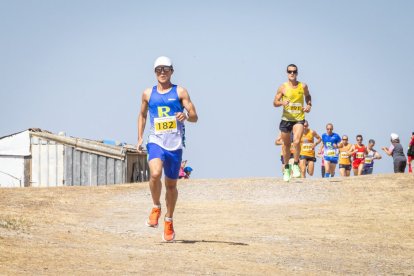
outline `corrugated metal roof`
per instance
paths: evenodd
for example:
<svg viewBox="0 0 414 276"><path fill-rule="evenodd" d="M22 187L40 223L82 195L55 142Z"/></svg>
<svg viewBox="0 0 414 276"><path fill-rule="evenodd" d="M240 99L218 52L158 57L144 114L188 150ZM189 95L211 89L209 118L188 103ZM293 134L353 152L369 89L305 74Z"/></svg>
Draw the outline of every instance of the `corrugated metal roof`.
<svg viewBox="0 0 414 276"><path fill-rule="evenodd" d="M66 145L71 146L78 150L92 153L118 159L124 159L127 153L129 154L146 155L146 152L138 152L134 145L126 145L120 146L104 144L102 141L91 140L89 139L66 136L58 135L46 130L43 130L39 128L29 128L28 131L32 137L38 137L43 139L50 140ZM1 139L15 135L25 131L21 131L14 134L7 135L0 138Z"/></svg>

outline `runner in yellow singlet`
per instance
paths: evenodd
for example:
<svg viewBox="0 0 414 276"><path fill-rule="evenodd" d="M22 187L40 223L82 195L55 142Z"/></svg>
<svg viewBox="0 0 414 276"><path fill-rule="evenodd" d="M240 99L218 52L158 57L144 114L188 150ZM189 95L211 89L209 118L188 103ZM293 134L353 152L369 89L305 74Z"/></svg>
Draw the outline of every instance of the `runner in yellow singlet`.
<svg viewBox="0 0 414 276"><path fill-rule="evenodd" d="M341 143L338 145L339 151L339 167L340 173L342 177L348 177L350 176L351 166L352 146L352 144L348 143L348 136L343 134Z"/></svg>
<svg viewBox="0 0 414 276"><path fill-rule="evenodd" d="M301 140L300 163L301 174L302 178L306 178L306 168L309 175L313 177L314 169L314 162L316 162L315 153L315 147L321 142L321 138L317 132L313 130L309 129L309 125L306 119L304 125L304 131ZM315 143L314 138L317 138Z"/></svg>
<svg viewBox="0 0 414 276"><path fill-rule="evenodd" d="M281 132L281 137L283 141L282 152L283 150L285 168L283 174L283 181L289 181L291 177L288 161L290 152L289 151L291 144L290 137L292 131L293 133L293 144L295 149L294 154L294 163L292 167L292 177L301 177L299 165L300 146L300 142L303 132L303 126L305 119L305 113L310 112L312 104L311 101L311 96L307 84L297 81L298 70L297 66L293 64L287 65L288 81L281 85L278 89L273 102L275 107L283 107L282 119L279 128Z"/></svg>

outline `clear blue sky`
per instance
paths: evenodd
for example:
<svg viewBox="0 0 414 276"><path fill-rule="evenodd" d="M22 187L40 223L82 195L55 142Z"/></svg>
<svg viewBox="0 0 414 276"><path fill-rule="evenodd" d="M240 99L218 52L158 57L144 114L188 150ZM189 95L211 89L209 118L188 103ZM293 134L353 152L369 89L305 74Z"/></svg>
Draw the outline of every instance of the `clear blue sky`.
<svg viewBox="0 0 414 276"><path fill-rule="evenodd" d="M280 176L280 148L274 146L281 114L272 104L277 87L287 79L286 64L295 63L299 68L299 80L308 84L313 100L313 110L307 117L311 127L321 134L327 122L333 122L337 133L348 134L354 143L356 134L361 133L365 139L374 138L378 148L389 145L390 132L398 132L405 147L414 128L413 119L414 94L410 80L414 72L414 32L413 1L182 1L126 1L0 0L0 137L34 126L55 132L64 131L69 135L93 139L113 139L135 144L137 139L136 123L142 90L156 83L152 65L157 56L166 55L172 58L175 65L174 82L187 88L199 114L199 123L187 125L187 148L183 156L195 170L194 177L201 178L264 176ZM382 152L384 159L376 163L374 172L392 172L392 160ZM319 160L316 175L319 176Z"/></svg>

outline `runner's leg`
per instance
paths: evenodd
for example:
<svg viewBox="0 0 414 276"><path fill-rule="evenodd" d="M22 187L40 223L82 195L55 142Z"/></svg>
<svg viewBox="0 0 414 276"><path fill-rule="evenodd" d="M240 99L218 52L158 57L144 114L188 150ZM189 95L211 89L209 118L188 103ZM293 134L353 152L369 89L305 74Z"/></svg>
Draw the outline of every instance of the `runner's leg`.
<svg viewBox="0 0 414 276"><path fill-rule="evenodd" d="M325 168L325 177L330 177L330 161L325 160L324 162Z"/></svg>
<svg viewBox="0 0 414 276"><path fill-rule="evenodd" d="M153 202L154 206L155 205L161 206L160 199L161 191L162 187L161 182L161 177L162 173L163 163L160 158L154 158L149 161L150 177L149 181L149 185Z"/></svg>
<svg viewBox="0 0 414 276"><path fill-rule="evenodd" d="M308 161L308 163L307 170L309 175L312 176L313 176L314 172L314 161Z"/></svg>
<svg viewBox="0 0 414 276"><path fill-rule="evenodd" d="M293 146L294 150L293 155L294 163L292 167L292 176L295 178L301 177L301 171L299 166L300 150L300 142L303 132L303 124L297 123L293 126Z"/></svg>
<svg viewBox="0 0 414 276"><path fill-rule="evenodd" d="M291 143L290 136L290 132L281 132L281 137L283 142L282 149L283 157L284 161L284 165L287 165L289 161L290 157L290 149Z"/></svg>
<svg viewBox="0 0 414 276"><path fill-rule="evenodd" d="M293 144L295 149L294 154L294 160L295 162L299 162L300 150L300 143L303 133L303 124L297 123L293 126Z"/></svg>
<svg viewBox="0 0 414 276"><path fill-rule="evenodd" d="M354 176L358 176L358 168L354 168L353 166L353 172Z"/></svg>
<svg viewBox="0 0 414 276"><path fill-rule="evenodd" d="M166 192L165 199L166 201L167 213L164 215L169 218L173 218L173 215L178 196L177 183L177 179L171 179L167 177L165 177L165 182Z"/></svg>
<svg viewBox="0 0 414 276"><path fill-rule="evenodd" d="M364 164L362 162L358 167L358 174L359 176L362 175L363 168Z"/></svg>
<svg viewBox="0 0 414 276"><path fill-rule="evenodd" d="M330 171L329 169L331 177L333 177L335 173L336 165L335 163L330 162L330 168L329 166Z"/></svg>
<svg viewBox="0 0 414 276"><path fill-rule="evenodd" d="M302 178L306 178L306 159L301 159L299 163L301 171L301 176Z"/></svg>

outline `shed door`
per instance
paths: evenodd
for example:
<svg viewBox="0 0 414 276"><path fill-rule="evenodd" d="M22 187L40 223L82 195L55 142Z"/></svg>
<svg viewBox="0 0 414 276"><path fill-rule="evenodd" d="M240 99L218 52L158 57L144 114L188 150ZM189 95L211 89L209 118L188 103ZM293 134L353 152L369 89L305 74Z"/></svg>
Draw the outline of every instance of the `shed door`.
<svg viewBox="0 0 414 276"><path fill-rule="evenodd" d="M31 182L31 186L36 187L44 187L63 186L63 145L57 143L53 141L44 140L40 138L36 137L31 137L32 149L32 161Z"/></svg>

